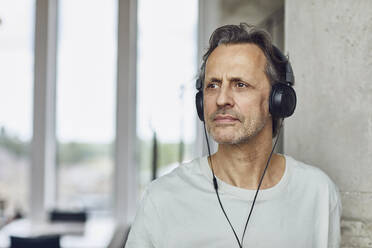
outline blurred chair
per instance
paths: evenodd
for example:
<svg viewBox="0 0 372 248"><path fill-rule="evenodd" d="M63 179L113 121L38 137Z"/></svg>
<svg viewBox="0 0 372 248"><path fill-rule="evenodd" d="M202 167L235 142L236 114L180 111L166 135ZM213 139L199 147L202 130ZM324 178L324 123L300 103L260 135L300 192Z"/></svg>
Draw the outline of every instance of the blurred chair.
<svg viewBox="0 0 372 248"><path fill-rule="evenodd" d="M20 237L10 236L10 248L60 248L60 236L58 235L47 235L49 236L28 237Z"/></svg>
<svg viewBox="0 0 372 248"><path fill-rule="evenodd" d="M59 221L64 222L86 222L87 218L87 212L85 211L68 211L54 210L49 213L49 219L51 222L55 222Z"/></svg>

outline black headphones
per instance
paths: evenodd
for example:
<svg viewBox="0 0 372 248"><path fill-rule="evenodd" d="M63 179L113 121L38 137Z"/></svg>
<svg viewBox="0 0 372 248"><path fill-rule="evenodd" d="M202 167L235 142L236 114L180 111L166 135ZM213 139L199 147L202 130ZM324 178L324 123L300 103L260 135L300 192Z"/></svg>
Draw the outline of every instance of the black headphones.
<svg viewBox="0 0 372 248"><path fill-rule="evenodd" d="M292 86L295 84L295 80L292 68L290 63L286 56L274 45L272 45L274 56L280 61L278 62L284 63L285 69L285 75L279 75L280 80L273 83L269 99L269 110L272 116L276 118L285 118L291 116L294 112L296 105L297 100L295 91ZM196 88L198 91L195 98L196 102L196 107L198 116L201 121L204 121L203 96L203 84L204 78L199 77L196 82Z"/></svg>

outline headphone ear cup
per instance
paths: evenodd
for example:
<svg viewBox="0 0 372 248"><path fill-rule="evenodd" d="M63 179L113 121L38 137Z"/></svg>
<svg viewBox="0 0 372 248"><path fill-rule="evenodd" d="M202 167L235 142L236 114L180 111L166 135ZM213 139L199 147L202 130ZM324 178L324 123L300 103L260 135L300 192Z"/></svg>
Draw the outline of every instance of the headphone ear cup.
<svg viewBox="0 0 372 248"><path fill-rule="evenodd" d="M201 121L204 121L204 117L203 100L203 92L200 90L199 90L196 95L195 100L196 100L195 104L196 102L196 107L198 116Z"/></svg>
<svg viewBox="0 0 372 248"><path fill-rule="evenodd" d="M269 110L272 116L278 118L285 118L290 116L293 114L296 107L296 102L297 100L295 90L290 86L286 84L280 82L273 85L272 88L269 101Z"/></svg>

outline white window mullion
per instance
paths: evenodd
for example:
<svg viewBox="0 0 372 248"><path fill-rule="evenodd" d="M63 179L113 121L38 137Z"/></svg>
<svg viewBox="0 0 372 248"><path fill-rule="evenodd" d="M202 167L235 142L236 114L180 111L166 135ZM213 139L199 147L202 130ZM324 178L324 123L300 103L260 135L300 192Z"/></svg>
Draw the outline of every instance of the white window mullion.
<svg viewBox="0 0 372 248"><path fill-rule="evenodd" d="M128 225L131 221L135 214L138 197L137 191L138 185L137 186L138 171L135 160L136 142L136 74L137 52L137 0L119 0L118 8L119 12L118 19L118 48L117 81L117 101L116 124L115 170L114 175L114 206L116 220L121 224Z"/></svg>
<svg viewBox="0 0 372 248"><path fill-rule="evenodd" d="M54 205L56 181L55 164L56 143L55 136L56 70L57 24L57 14L58 0L36 0L35 42L34 89L33 124L33 131L30 179L30 215L33 220L44 220L46 208Z"/></svg>

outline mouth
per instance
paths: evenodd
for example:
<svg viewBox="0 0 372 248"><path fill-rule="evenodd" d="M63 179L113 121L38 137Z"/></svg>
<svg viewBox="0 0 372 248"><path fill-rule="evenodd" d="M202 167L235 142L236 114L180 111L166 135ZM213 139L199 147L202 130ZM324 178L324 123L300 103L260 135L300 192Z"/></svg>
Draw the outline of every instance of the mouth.
<svg viewBox="0 0 372 248"><path fill-rule="evenodd" d="M237 122L239 122L239 119L234 117L230 115L217 115L213 120L215 123L220 124L231 124Z"/></svg>

